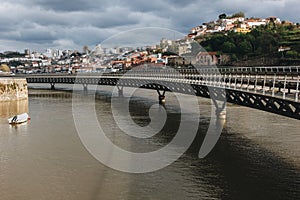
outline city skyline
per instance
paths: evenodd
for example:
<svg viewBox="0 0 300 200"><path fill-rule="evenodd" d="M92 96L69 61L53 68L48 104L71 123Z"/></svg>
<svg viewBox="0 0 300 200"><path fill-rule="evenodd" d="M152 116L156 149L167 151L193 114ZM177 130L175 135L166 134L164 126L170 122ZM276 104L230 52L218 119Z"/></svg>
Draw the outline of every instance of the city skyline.
<svg viewBox="0 0 300 200"><path fill-rule="evenodd" d="M61 49L76 49L81 50L85 44L92 48L104 40L116 34L133 29L147 27L161 27L171 29L186 34L189 32L192 27L199 25L207 21L216 20L219 14L225 13L229 15L241 11L245 13L246 17L261 17L276 16L283 20L289 20L296 23L300 21L297 11L300 5L300 2L295 0L257 0L249 2L244 0L238 0L229 2L224 0L210 2L202 0L174 1L169 0L161 2L157 0L151 1L123 1L117 0L109 1L103 0L99 1L85 0L87 1L77 0L70 3L61 1L35 0L30 0L25 2L18 0L12 3L7 0L0 2L0 52L7 51L24 51L27 47L33 51L43 52L46 49L50 48Z"/></svg>

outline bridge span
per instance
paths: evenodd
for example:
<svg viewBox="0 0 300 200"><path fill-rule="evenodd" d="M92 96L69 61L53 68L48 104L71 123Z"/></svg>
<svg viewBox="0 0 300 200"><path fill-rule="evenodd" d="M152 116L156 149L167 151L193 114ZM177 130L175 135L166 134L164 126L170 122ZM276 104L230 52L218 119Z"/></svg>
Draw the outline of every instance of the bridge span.
<svg viewBox="0 0 300 200"><path fill-rule="evenodd" d="M56 84L79 84L83 85L84 90L88 90L88 85L102 85L117 86L121 96L123 87L132 87L156 90L158 93L160 103L165 103L165 92L174 92L195 95L202 97L228 102L261 110L289 117L296 119L300 119L300 109L299 92L300 82L299 75L300 71L298 67L292 68L290 67L283 70L280 68L259 68L255 70L252 68L240 68L240 70L227 70L205 69L201 71L197 70L133 70L126 73L91 74L65 75L31 75L26 77L28 83L49 83L54 90Z"/></svg>

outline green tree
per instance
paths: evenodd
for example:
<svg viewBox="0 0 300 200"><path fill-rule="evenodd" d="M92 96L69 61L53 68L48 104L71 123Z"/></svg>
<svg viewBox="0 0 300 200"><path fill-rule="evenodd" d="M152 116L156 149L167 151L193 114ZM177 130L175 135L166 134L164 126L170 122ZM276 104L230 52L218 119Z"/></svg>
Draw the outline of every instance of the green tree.
<svg viewBox="0 0 300 200"><path fill-rule="evenodd" d="M239 11L241 12L236 13L231 16L231 18L241 17L245 18L245 16L244 12Z"/></svg>
<svg viewBox="0 0 300 200"><path fill-rule="evenodd" d="M299 54L298 53L297 51L291 50L286 52L286 57L289 58L297 58Z"/></svg>
<svg viewBox="0 0 300 200"><path fill-rule="evenodd" d="M221 51L225 53L234 53L236 50L236 45L233 43L229 41L228 41L224 42L224 43L221 48Z"/></svg>
<svg viewBox="0 0 300 200"><path fill-rule="evenodd" d="M236 54L232 54L231 56L231 60L235 62L236 61L238 60L238 56L237 58Z"/></svg>
<svg viewBox="0 0 300 200"><path fill-rule="evenodd" d="M228 16L224 13L219 15L219 19L224 19Z"/></svg>
<svg viewBox="0 0 300 200"><path fill-rule="evenodd" d="M241 42L239 46L240 52L243 54L248 54L252 52L252 47L251 43L247 40L245 40Z"/></svg>

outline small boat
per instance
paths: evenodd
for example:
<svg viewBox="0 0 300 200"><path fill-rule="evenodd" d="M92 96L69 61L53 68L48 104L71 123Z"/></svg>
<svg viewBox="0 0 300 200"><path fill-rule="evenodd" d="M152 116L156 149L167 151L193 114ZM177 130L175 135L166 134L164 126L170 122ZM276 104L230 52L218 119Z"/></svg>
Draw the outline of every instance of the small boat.
<svg viewBox="0 0 300 200"><path fill-rule="evenodd" d="M18 124L26 122L29 120L30 120L30 118L28 114L26 113L22 113L24 114L16 115L8 119L9 124Z"/></svg>

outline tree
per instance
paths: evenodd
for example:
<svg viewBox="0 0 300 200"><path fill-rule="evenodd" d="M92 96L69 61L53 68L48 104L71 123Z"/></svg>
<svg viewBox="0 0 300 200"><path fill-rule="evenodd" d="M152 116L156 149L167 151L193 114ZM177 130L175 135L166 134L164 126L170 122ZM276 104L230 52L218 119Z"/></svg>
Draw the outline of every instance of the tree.
<svg viewBox="0 0 300 200"><path fill-rule="evenodd" d="M241 12L236 13L231 16L231 18L241 17L245 18L245 16L244 12L239 11Z"/></svg>
<svg viewBox="0 0 300 200"><path fill-rule="evenodd" d="M286 57L289 58L297 58L299 54L298 53L297 51L291 50L286 52Z"/></svg>
<svg viewBox="0 0 300 200"><path fill-rule="evenodd" d="M234 62L238 60L238 57L234 54L231 55L231 60Z"/></svg>
<svg viewBox="0 0 300 200"><path fill-rule="evenodd" d="M228 16L224 13L219 15L219 19L224 19Z"/></svg>
<svg viewBox="0 0 300 200"><path fill-rule="evenodd" d="M1 64L0 69L0 71L5 72L10 72L10 69L7 64Z"/></svg>
<svg viewBox="0 0 300 200"><path fill-rule="evenodd" d="M222 45L222 49L221 50L225 53L234 53L236 50L236 45L233 43L229 41L228 41L224 42L224 44Z"/></svg>
<svg viewBox="0 0 300 200"><path fill-rule="evenodd" d="M247 40L245 40L241 42L239 46L240 50L240 52L244 54L248 54L252 52L252 47L251 43Z"/></svg>

